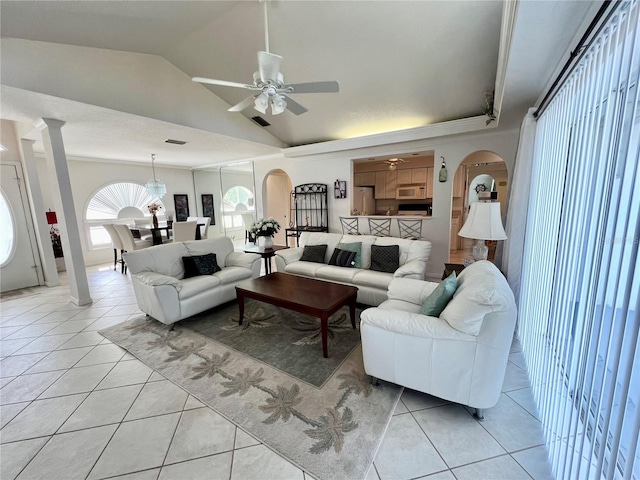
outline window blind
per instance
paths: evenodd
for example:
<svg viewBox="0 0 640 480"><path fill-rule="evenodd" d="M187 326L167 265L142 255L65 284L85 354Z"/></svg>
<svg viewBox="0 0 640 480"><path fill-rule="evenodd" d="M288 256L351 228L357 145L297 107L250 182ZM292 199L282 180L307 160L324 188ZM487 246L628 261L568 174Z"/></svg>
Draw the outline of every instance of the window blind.
<svg viewBox="0 0 640 480"><path fill-rule="evenodd" d="M640 48L638 4L636 0L619 2L614 13L587 48L585 54L538 120L521 283L519 332L555 475L559 479L605 478L640 479L640 354L639 331L640 263L638 259L638 246L640 239L640 99L638 91Z"/></svg>

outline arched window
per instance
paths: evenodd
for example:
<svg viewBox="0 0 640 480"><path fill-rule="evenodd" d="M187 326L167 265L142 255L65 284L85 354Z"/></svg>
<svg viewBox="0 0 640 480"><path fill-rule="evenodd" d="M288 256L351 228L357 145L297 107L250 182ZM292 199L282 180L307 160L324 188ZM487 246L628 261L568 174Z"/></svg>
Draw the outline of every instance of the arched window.
<svg viewBox="0 0 640 480"><path fill-rule="evenodd" d="M244 228L242 213L251 213L255 211L255 204L253 192L245 187L239 186L235 186L227 190L223 198L223 223L225 229L238 228Z"/></svg>
<svg viewBox="0 0 640 480"><path fill-rule="evenodd" d="M152 203L158 203L162 208L160 212L164 214L164 206L159 198L149 195L144 187L134 183L124 182L122 183L115 183L102 188L90 199L86 210L85 219L88 226L90 244L94 247L108 246L111 242L109 236L102 226L102 224L124 219L151 217L147 207Z"/></svg>
<svg viewBox="0 0 640 480"><path fill-rule="evenodd" d="M12 212L4 193L5 192L0 191L0 224L2 227L0 230L0 266L4 266L13 255L15 247L15 224Z"/></svg>

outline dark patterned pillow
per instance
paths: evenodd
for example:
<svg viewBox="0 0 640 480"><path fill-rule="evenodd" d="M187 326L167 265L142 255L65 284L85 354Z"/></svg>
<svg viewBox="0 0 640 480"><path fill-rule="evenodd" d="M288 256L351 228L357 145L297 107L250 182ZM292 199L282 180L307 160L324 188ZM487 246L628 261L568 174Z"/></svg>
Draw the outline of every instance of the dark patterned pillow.
<svg viewBox="0 0 640 480"><path fill-rule="evenodd" d="M399 245L380 246L372 245L371 248L371 265L370 270L390 273L394 273L399 267Z"/></svg>
<svg viewBox="0 0 640 480"><path fill-rule="evenodd" d="M355 262L356 252L343 250L335 248L331 258L328 265L334 265L344 267L355 267Z"/></svg>
<svg viewBox="0 0 640 480"><path fill-rule="evenodd" d="M184 278L188 278L201 275L210 275L219 271L221 271L221 269L217 263L217 259L215 254L211 253L206 255L182 257L185 270L185 274Z"/></svg>
<svg viewBox="0 0 640 480"><path fill-rule="evenodd" d="M325 254L326 252L327 246L325 243L320 245L308 245L304 247L303 255L300 260L305 261L319 263L324 263Z"/></svg>

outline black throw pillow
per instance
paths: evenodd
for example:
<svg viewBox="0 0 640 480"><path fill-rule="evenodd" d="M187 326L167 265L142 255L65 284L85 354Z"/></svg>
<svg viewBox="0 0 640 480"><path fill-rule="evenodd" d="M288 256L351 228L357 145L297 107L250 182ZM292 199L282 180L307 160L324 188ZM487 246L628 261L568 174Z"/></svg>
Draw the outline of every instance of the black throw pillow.
<svg viewBox="0 0 640 480"><path fill-rule="evenodd" d="M210 275L221 270L221 269L217 263L217 259L215 254L211 253L206 255L182 257L185 273L184 278L188 278L201 275Z"/></svg>
<svg viewBox="0 0 640 480"><path fill-rule="evenodd" d="M331 258L328 265L334 265L344 267L354 267L355 263L356 251L348 251L335 248Z"/></svg>
<svg viewBox="0 0 640 480"><path fill-rule="evenodd" d="M399 245L380 246L372 245L371 248L371 265L370 270L390 273L394 273L399 267Z"/></svg>
<svg viewBox="0 0 640 480"><path fill-rule="evenodd" d="M305 246L302 256L300 260L305 261L319 263L324 263L325 254L327 247L326 243L319 245L309 245Z"/></svg>

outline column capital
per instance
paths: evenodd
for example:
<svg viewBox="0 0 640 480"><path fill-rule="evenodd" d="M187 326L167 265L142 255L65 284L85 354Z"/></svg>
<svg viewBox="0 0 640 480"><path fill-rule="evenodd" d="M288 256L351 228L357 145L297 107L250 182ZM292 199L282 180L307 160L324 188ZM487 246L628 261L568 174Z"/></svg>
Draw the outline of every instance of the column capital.
<svg viewBox="0 0 640 480"><path fill-rule="evenodd" d="M50 118L43 118L37 122L36 121L35 127L40 130L47 128L56 128L61 129L67 122Z"/></svg>

